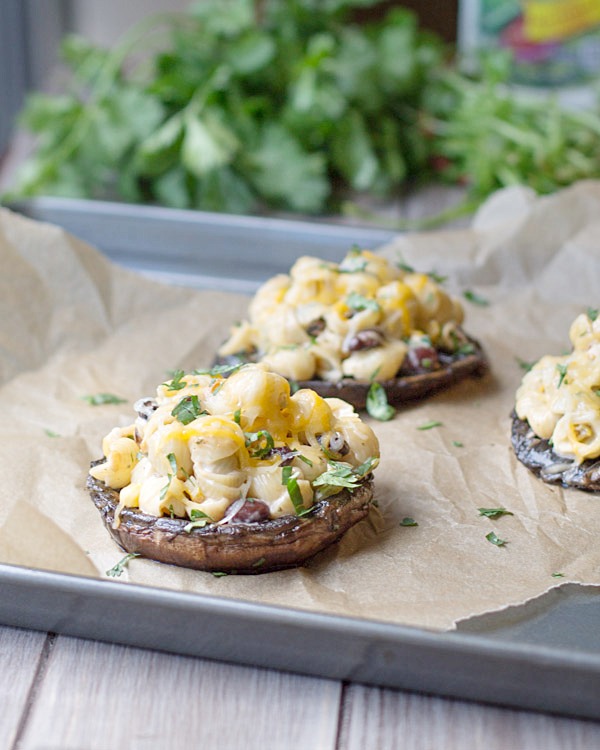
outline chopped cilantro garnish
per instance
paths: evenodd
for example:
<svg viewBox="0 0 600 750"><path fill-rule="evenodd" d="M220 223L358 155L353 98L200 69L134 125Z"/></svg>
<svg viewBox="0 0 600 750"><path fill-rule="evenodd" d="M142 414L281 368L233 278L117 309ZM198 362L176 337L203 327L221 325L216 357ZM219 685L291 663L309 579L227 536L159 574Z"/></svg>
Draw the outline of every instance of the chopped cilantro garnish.
<svg viewBox="0 0 600 750"><path fill-rule="evenodd" d="M177 369L173 373L172 381L168 381L162 384L170 390L180 390L186 387L187 383L182 379L186 376L184 370Z"/></svg>
<svg viewBox="0 0 600 750"><path fill-rule="evenodd" d="M431 271L427 273L427 276L432 279L435 283L439 284L443 284L447 279L448 278L447 276L443 276L439 274L435 271Z"/></svg>
<svg viewBox="0 0 600 750"><path fill-rule="evenodd" d="M452 443L453 446L461 448L462 447L464 447L464 445L461 441L455 440L453 440Z"/></svg>
<svg viewBox="0 0 600 750"><path fill-rule="evenodd" d="M357 487L365 476L377 465L378 459L371 457L358 467L355 468L346 462L328 461L328 469L316 478L312 483L313 487L318 487L319 498L322 499L338 492L342 488L346 488L353 489Z"/></svg>
<svg viewBox="0 0 600 750"><path fill-rule="evenodd" d="M555 572L551 574L553 576L551 577L557 578L564 577L564 574L560 572Z"/></svg>
<svg viewBox="0 0 600 750"><path fill-rule="evenodd" d="M171 476L170 474L167 482L162 488L159 495L159 499L161 503L165 500L168 491L171 483Z"/></svg>
<svg viewBox="0 0 600 750"><path fill-rule="evenodd" d="M559 379L557 387L560 388L563 383L567 374L568 364L556 364L556 369L559 374Z"/></svg>
<svg viewBox="0 0 600 750"><path fill-rule="evenodd" d="M417 429L423 431L431 429L442 425L444 424L440 421L434 420L429 420L429 421L421 425L417 426Z"/></svg>
<svg viewBox="0 0 600 750"><path fill-rule="evenodd" d="M171 470L171 474L176 477L178 469L176 458L174 454L175 453L170 453L166 456L169 462Z"/></svg>
<svg viewBox="0 0 600 750"><path fill-rule="evenodd" d="M286 485L290 478L291 478L292 472L292 467L290 466L284 466L286 467L282 467L282 479L281 481L282 485Z"/></svg>
<svg viewBox="0 0 600 750"><path fill-rule="evenodd" d="M47 428L44 431L47 436L53 438L60 437L60 434L53 431Z"/></svg>
<svg viewBox="0 0 600 750"><path fill-rule="evenodd" d="M270 453L274 446L274 442L273 438L269 432L265 430L261 430L255 433L245 433L245 444L249 451L251 457L260 459L264 458Z"/></svg>
<svg viewBox="0 0 600 750"><path fill-rule="evenodd" d="M592 322L596 321L597 318L599 313L599 310L595 308L588 308L587 311L587 316Z"/></svg>
<svg viewBox="0 0 600 750"><path fill-rule="evenodd" d="M364 271L367 265L367 260L363 258L361 249L357 246L353 246L346 256L339 265L337 270L341 273L352 273Z"/></svg>
<svg viewBox="0 0 600 750"><path fill-rule="evenodd" d="M267 560L263 557L261 557L254 563L252 565L253 568L258 568L264 565L266 561Z"/></svg>
<svg viewBox="0 0 600 750"><path fill-rule="evenodd" d="M299 453L295 455L299 460L303 461L306 464L311 467L313 466L313 462L305 456Z"/></svg>
<svg viewBox="0 0 600 750"><path fill-rule="evenodd" d="M239 426L241 423L241 410L237 409L234 413L233 418L235 423L236 422Z"/></svg>
<svg viewBox="0 0 600 750"><path fill-rule="evenodd" d="M91 405L96 406L110 404L117 404L126 403L126 400L112 393L98 393L96 394L83 396L82 399Z"/></svg>
<svg viewBox="0 0 600 750"><path fill-rule="evenodd" d="M141 555L138 553L128 553L114 566L110 569L106 571L106 575L112 577L119 577L123 572L129 561Z"/></svg>
<svg viewBox="0 0 600 750"><path fill-rule="evenodd" d="M419 525L417 521L410 517L404 517L400 522L400 526L407 527L414 527Z"/></svg>
<svg viewBox="0 0 600 750"><path fill-rule="evenodd" d="M407 273L414 273L415 270L414 267L407 263L401 258L399 258L396 263L397 267L401 270Z"/></svg>
<svg viewBox="0 0 600 750"><path fill-rule="evenodd" d="M464 298L474 304L481 306L489 306L489 301L485 298L479 295L471 290L465 290L463 293Z"/></svg>
<svg viewBox="0 0 600 750"><path fill-rule="evenodd" d="M174 408L170 414L184 425L188 424L198 417L207 413L202 411L199 400L198 395L192 395L182 398Z"/></svg>
<svg viewBox="0 0 600 750"><path fill-rule="evenodd" d="M519 357L515 357L517 363L521 369L527 372L531 370L535 364L535 361L532 362L523 360Z"/></svg>
<svg viewBox="0 0 600 750"><path fill-rule="evenodd" d="M173 519L175 518L175 514L173 504L169 504L168 509L170 514L170 518Z"/></svg>
<svg viewBox="0 0 600 750"><path fill-rule="evenodd" d="M297 515L299 515L306 510L301 492L296 477L290 476L286 482L286 486L288 493ZM287 469L291 467L283 467Z"/></svg>
<svg viewBox="0 0 600 750"><path fill-rule="evenodd" d="M227 572L219 571L213 571L212 573L213 577L218 577L216 578L228 576L227 575L229 574Z"/></svg>
<svg viewBox="0 0 600 750"><path fill-rule="evenodd" d="M380 309L379 303L375 299L370 299L356 292L351 292L346 299L347 306L358 312L365 310L379 311Z"/></svg>
<svg viewBox="0 0 600 750"><path fill-rule="evenodd" d="M501 539L492 531L487 534L485 538L491 543L496 546L501 547L507 544L507 540Z"/></svg>
<svg viewBox="0 0 600 750"><path fill-rule="evenodd" d="M479 514L480 516L484 516L489 518L494 519L498 518L504 515L515 515L509 511L504 508L478 508Z"/></svg>
<svg viewBox="0 0 600 750"><path fill-rule="evenodd" d="M197 509L192 509L190 513L190 517L191 521L184 528L185 532L189 533L195 528L203 528L208 524L214 522L212 518L204 512Z"/></svg>
<svg viewBox="0 0 600 750"><path fill-rule="evenodd" d="M380 383L374 381L370 385L366 400L366 409L370 416L381 421L387 421L392 419L395 415L395 409L388 403L386 391Z"/></svg>
<svg viewBox="0 0 600 750"><path fill-rule="evenodd" d="M238 370L245 365L244 361L236 364L224 365L215 365L214 367L207 369L199 369L193 370L193 375L208 375L212 377L228 375Z"/></svg>

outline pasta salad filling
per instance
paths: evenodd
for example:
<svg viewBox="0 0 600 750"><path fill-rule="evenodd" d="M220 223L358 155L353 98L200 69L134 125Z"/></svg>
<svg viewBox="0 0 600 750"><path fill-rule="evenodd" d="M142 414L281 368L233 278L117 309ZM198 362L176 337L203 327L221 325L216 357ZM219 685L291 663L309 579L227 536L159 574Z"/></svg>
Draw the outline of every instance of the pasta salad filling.
<svg viewBox="0 0 600 750"><path fill-rule="evenodd" d="M597 310L588 310L587 314L580 314L571 325L569 336L573 347L572 353L562 356L543 356L525 375L517 392L515 410L519 419L526 421L537 436L550 442L555 453L578 464L600 456L600 321Z"/></svg>
<svg viewBox="0 0 600 750"><path fill-rule="evenodd" d="M353 489L379 464L379 443L372 429L362 421L350 405L339 399L323 398L308 388L291 393L289 381L258 363L236 367L226 378L223 367L208 371L176 372L171 380L158 386L156 397L142 399L135 404L137 419L127 427L116 427L103 439L104 462L90 468L91 475L119 493L119 505L114 519L117 526L123 508L137 508L147 515L189 518L191 527L215 523L240 522L253 523L291 514L306 515L314 504L346 488Z"/></svg>
<svg viewBox="0 0 600 750"><path fill-rule="evenodd" d="M348 378L364 381L385 381L404 374L423 373L440 368L440 353L471 354L472 346L460 327L463 317L462 305L441 287L434 274L419 273L390 263L384 258L369 251L353 248L339 264L307 256L299 258L288 274L280 274L267 281L257 292L250 305L248 319L233 327L229 338L218 351L221 358L240 356L263 362L271 369L294 381L304 381L316 378L333 382Z"/></svg>

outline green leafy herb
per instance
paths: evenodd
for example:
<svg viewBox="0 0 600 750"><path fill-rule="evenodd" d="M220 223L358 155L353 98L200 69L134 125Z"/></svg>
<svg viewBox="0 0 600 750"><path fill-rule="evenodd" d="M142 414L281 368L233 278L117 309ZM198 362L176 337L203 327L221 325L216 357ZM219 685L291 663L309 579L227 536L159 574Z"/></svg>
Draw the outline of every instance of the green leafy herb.
<svg viewBox="0 0 600 750"><path fill-rule="evenodd" d="M517 364L518 364L520 368L526 372L530 371L533 367L535 365L535 361L531 362L530 361L526 361L518 357L516 357Z"/></svg>
<svg viewBox="0 0 600 750"><path fill-rule="evenodd" d="M490 301L471 290L465 290L462 295L469 301L474 304L481 306L488 306Z"/></svg>
<svg viewBox="0 0 600 750"><path fill-rule="evenodd" d="M115 565L110 569L106 571L106 575L112 577L117 577L121 576L124 571L130 560L140 556L140 553L128 553Z"/></svg>
<svg viewBox="0 0 600 750"><path fill-rule="evenodd" d="M187 385L186 381L182 379L185 377L185 372L179 369L174 371L173 374L172 380L166 382L162 384L170 390L173 391L184 389Z"/></svg>
<svg viewBox="0 0 600 750"><path fill-rule="evenodd" d="M553 576L551 577L557 578L564 577L564 574L560 572L555 572L551 574Z"/></svg>
<svg viewBox="0 0 600 750"><path fill-rule="evenodd" d="M245 363L243 361L235 364L221 365L216 365L208 369L199 369L193 370L193 375L207 375L214 377L229 375L243 367Z"/></svg>
<svg viewBox="0 0 600 750"><path fill-rule="evenodd" d="M161 490L159 494L159 499L161 503L165 500L171 484L171 476L170 474L168 480L166 483L161 489Z"/></svg>
<svg viewBox="0 0 600 750"><path fill-rule="evenodd" d="M306 464L311 467L313 466L313 462L310 459L303 455L297 452L296 456L297 458Z"/></svg>
<svg viewBox="0 0 600 750"><path fill-rule="evenodd" d="M60 434L55 432L51 430L46 428L44 431L47 436L53 438L60 437Z"/></svg>
<svg viewBox="0 0 600 750"><path fill-rule="evenodd" d="M455 440L453 440L452 443L455 447L459 447L460 448L464 447L464 445L461 441Z"/></svg>
<svg viewBox="0 0 600 750"><path fill-rule="evenodd" d="M358 312L365 310L379 311L380 309L379 303L375 299L370 299L356 292L351 292L346 299L347 306Z"/></svg>
<svg viewBox="0 0 600 750"><path fill-rule="evenodd" d="M286 482L286 486L288 493L297 515L302 514L306 509L304 505L304 501L296 478L291 475Z"/></svg>
<svg viewBox="0 0 600 750"><path fill-rule="evenodd" d="M417 429L423 431L435 428L443 425L444 424L440 421L434 420L430 420L425 423L421 425L417 426Z"/></svg>
<svg viewBox="0 0 600 750"><path fill-rule="evenodd" d="M250 457L262 459L269 455L274 446L274 440L270 433L266 430L261 430L254 433L245 433L245 444L249 451Z"/></svg>
<svg viewBox="0 0 600 750"><path fill-rule="evenodd" d="M85 401L91 405L95 406L111 404L117 404L126 403L126 400L112 393L96 393L98 394L88 395L82 397Z"/></svg>
<svg viewBox="0 0 600 750"><path fill-rule="evenodd" d="M226 573L228 572L218 571L213 571L212 573L213 577L218 577L216 578L224 577L230 574Z"/></svg>
<svg viewBox="0 0 600 750"><path fill-rule="evenodd" d="M406 273L414 273L415 271L414 267L400 259L399 258L396 264L398 268Z"/></svg>
<svg viewBox="0 0 600 750"><path fill-rule="evenodd" d="M499 518L505 515L514 515L512 512L508 511L504 508L478 508L479 514L480 516L484 516L493 519Z"/></svg>
<svg viewBox="0 0 600 750"><path fill-rule="evenodd" d="M293 470L291 466L284 466L286 467L282 467L282 479L281 483L285 486L291 477L292 473Z"/></svg>
<svg viewBox="0 0 600 750"><path fill-rule="evenodd" d="M265 564L266 560L264 557L262 557L252 564L253 569L254 568L258 568L261 567Z"/></svg>
<svg viewBox="0 0 600 750"><path fill-rule="evenodd" d="M400 526L407 527L414 527L419 525L417 521L410 517L405 517L400 521Z"/></svg>
<svg viewBox="0 0 600 750"><path fill-rule="evenodd" d="M587 317L588 317L590 321L595 322L598 316L599 312L599 310L595 308L588 308L587 311Z"/></svg>
<svg viewBox="0 0 600 750"><path fill-rule="evenodd" d="M241 411L242 410L238 409L234 412L233 418L235 423L236 423L241 426Z"/></svg>
<svg viewBox="0 0 600 750"><path fill-rule="evenodd" d="M439 274L435 271L431 271L427 273L427 276L432 279L435 283L440 284L440 285L445 283L446 282L448 277Z"/></svg>
<svg viewBox="0 0 600 750"><path fill-rule="evenodd" d="M353 489L359 486L364 477L377 465L378 459L371 457L358 467L355 468L346 462L328 461L328 469L316 478L311 484L318 489L319 500L341 491L340 488L346 488Z"/></svg>
<svg viewBox="0 0 600 750"><path fill-rule="evenodd" d="M168 506L168 509L170 514L170 518L173 519L175 518L175 515L173 503Z"/></svg>
<svg viewBox="0 0 600 750"><path fill-rule="evenodd" d="M496 546L500 547L504 546L508 543L508 541L500 538L492 531L487 534L485 538L491 543Z"/></svg>
<svg viewBox="0 0 600 750"><path fill-rule="evenodd" d="M173 409L171 413L178 421L185 425L187 425L198 417L208 412L201 410L199 399L197 395L190 395L182 398Z"/></svg>
<svg viewBox="0 0 600 750"><path fill-rule="evenodd" d="M389 421L394 417L396 412L394 408L388 403L386 391L380 383L373 381L370 386L367 394L366 403L366 408L369 415L378 420L383 421Z"/></svg>
<svg viewBox="0 0 600 750"><path fill-rule="evenodd" d="M169 462L171 470L171 475L176 476L178 471L177 462L174 453L170 453L166 456Z"/></svg>
<svg viewBox="0 0 600 750"><path fill-rule="evenodd" d="M185 532L189 533L195 528L202 528L210 523L214 523L214 520L208 515L202 511L196 509L192 509L190 513L190 517L191 521L184 528Z"/></svg>
<svg viewBox="0 0 600 750"><path fill-rule="evenodd" d="M339 273L350 273L363 272L367 265L367 261L361 254L361 249L355 245L342 261L337 268Z"/></svg>
<svg viewBox="0 0 600 750"><path fill-rule="evenodd" d="M567 364L562 364L560 363L556 365L556 369L559 374L559 379L557 387L560 388L563 383L567 374L568 366Z"/></svg>

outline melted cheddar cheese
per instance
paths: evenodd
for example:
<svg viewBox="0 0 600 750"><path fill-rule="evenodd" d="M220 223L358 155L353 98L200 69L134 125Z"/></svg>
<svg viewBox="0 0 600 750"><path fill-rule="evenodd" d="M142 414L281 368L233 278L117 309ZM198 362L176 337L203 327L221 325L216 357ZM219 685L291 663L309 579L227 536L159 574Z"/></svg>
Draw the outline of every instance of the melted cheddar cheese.
<svg viewBox="0 0 600 750"><path fill-rule="evenodd" d="M517 392L515 409L518 417L527 421L535 434L539 437L551 441L554 452L577 463L600 456L600 320L593 311L577 316L571 327L569 336L573 347L572 353L562 356L544 356L525 375Z"/></svg>
<svg viewBox="0 0 600 750"><path fill-rule="evenodd" d="M156 399L144 399L145 409L138 408L139 416L131 426L113 429L103 440L104 462L90 469L91 475L120 493L116 521L124 507L137 508L152 516L168 515L210 522L222 521L235 501L254 500L267 504L270 518L301 512L328 494L339 491L344 484L328 486L324 479L331 470L353 475L358 482L378 464L379 446L373 430L361 421L350 405L338 399L324 399L310 389L302 389L291 395L289 382L262 364L249 364L239 368L226 377L217 373L178 373L176 377L158 387Z"/></svg>
<svg viewBox="0 0 600 750"><path fill-rule="evenodd" d="M456 347L456 330L464 318L460 302L450 296L427 274L403 271L369 250L352 250L339 265L312 257L300 257L288 275L283 274L273 277L258 290L250 305L249 319L234 327L218 353L223 357L252 352L271 369L291 380L309 380L315 377L330 381L351 377L361 381L384 380L395 377L408 351L407 342L416 334L427 337L433 346L453 351ZM359 340L365 332L370 332L370 341Z"/></svg>

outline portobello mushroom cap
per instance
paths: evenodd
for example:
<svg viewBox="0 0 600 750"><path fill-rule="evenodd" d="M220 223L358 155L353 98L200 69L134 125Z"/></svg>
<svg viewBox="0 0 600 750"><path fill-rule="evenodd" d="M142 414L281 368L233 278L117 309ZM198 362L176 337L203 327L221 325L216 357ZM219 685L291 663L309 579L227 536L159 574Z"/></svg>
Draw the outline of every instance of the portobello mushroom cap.
<svg viewBox="0 0 600 750"><path fill-rule="evenodd" d="M411 374L398 374L395 378L379 382L386 391L388 402L395 406L408 402L425 398L449 387L470 376L483 377L489 369L488 360L479 342L470 337L466 336L468 342L473 349L467 353L451 353L438 350L439 368L426 372ZM356 380L352 378L344 378L338 381L328 381L320 379L294 382L300 388L309 388L326 398L331 397L343 399L351 404L358 410L364 410L371 382ZM214 361L216 365L236 365L260 361L255 353L241 353L218 358Z"/></svg>
<svg viewBox="0 0 600 750"><path fill-rule="evenodd" d="M545 482L551 484L559 484L567 488L574 488L589 491L600 491L600 459L589 459L579 464L560 456L554 452L548 440L537 437L526 420L521 420L513 409L511 416L512 420L511 439L516 456L524 465Z"/></svg>
<svg viewBox="0 0 600 750"><path fill-rule="evenodd" d="M336 542L345 532L368 514L373 496L373 480L369 475L357 488L350 491L344 488L341 492L315 504L309 513L301 517L290 515L255 523L214 523L185 530L189 523L187 519L151 516L129 507L120 512L120 523L117 528L112 527L120 494L88 474L87 488L110 534L125 551L158 561L195 569L216 572L255 574L299 566L327 547ZM103 462L93 461L92 466Z"/></svg>

